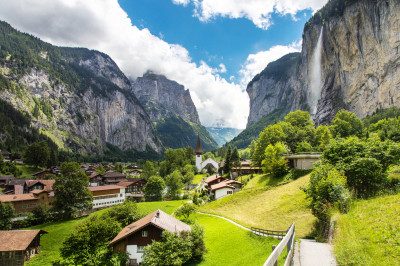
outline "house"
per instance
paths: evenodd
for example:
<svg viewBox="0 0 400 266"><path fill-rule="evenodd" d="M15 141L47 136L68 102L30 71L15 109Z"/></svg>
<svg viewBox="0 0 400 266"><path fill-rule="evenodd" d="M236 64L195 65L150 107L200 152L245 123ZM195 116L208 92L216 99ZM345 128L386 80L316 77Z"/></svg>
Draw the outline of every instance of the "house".
<svg viewBox="0 0 400 266"><path fill-rule="evenodd" d="M89 176L89 185L90 187L95 186L99 186L102 182L102 176L99 174L95 172L90 175Z"/></svg>
<svg viewBox="0 0 400 266"><path fill-rule="evenodd" d="M201 145L200 139L198 135L197 145L196 148L194 152L195 158L195 164L198 172L200 172L204 169L208 170L210 168L214 170L214 172L217 172L218 168L218 162L217 162L211 158L206 159L208 160L203 161L202 158L203 151Z"/></svg>
<svg viewBox="0 0 400 266"><path fill-rule="evenodd" d="M130 198L134 201L138 202L142 201L144 196L143 191L142 191L144 186L147 182L147 180L143 179L128 178L129 181L122 181L117 184L117 185L125 188L125 192L126 198Z"/></svg>
<svg viewBox="0 0 400 266"><path fill-rule="evenodd" d="M46 179L46 176L51 174L53 175L57 175L59 173L59 169L53 168L48 168L50 169L46 169L33 174L31 175L33 176L37 179Z"/></svg>
<svg viewBox="0 0 400 266"><path fill-rule="evenodd" d="M23 191L25 182L30 180L32 179L12 179L5 185L4 192L6 194L23 194Z"/></svg>
<svg viewBox="0 0 400 266"><path fill-rule="evenodd" d="M113 171L107 171L102 177L102 185L114 185L122 181L128 181L125 175L119 172Z"/></svg>
<svg viewBox="0 0 400 266"><path fill-rule="evenodd" d="M142 173L143 172L137 169L135 169L130 171L129 170L129 175L134 176L140 176Z"/></svg>
<svg viewBox="0 0 400 266"><path fill-rule="evenodd" d="M143 248L152 243L153 240L157 241L161 240L163 231L168 231L172 233L178 233L191 230L190 226L182 222L160 210L158 210L125 227L109 244L113 249L114 253L121 252L125 252L129 253L129 265L136 265L142 262Z"/></svg>
<svg viewBox="0 0 400 266"><path fill-rule="evenodd" d="M284 154L283 157L288 160L288 163L291 168L306 170L310 169L313 167L313 163L317 161L321 158L321 153L304 153L302 154Z"/></svg>
<svg viewBox="0 0 400 266"><path fill-rule="evenodd" d="M55 180L29 180L25 182L24 187L24 193L29 193L34 190L44 190L49 192L53 191L53 188L52 188L55 182Z"/></svg>
<svg viewBox="0 0 400 266"><path fill-rule="evenodd" d="M226 180L228 179L226 178L221 176L215 175L210 177L205 180L205 187L208 188L215 184L217 184Z"/></svg>
<svg viewBox="0 0 400 266"><path fill-rule="evenodd" d="M48 232L41 230L17 230L15 231L0 231L0 265L6 265L15 266L24 265L24 262L29 260L36 255L40 253L40 238L42 234L46 234Z"/></svg>
<svg viewBox="0 0 400 266"><path fill-rule="evenodd" d="M242 187L242 183L234 180L225 180L221 182L213 185L212 184L209 188L209 194L214 196L214 199L219 199L229 195L231 195L239 191L240 191L241 187Z"/></svg>
<svg viewBox="0 0 400 266"><path fill-rule="evenodd" d="M114 185L107 185L103 186L99 186L89 187L89 189L92 193L93 197L93 209L97 210L103 208L123 203L125 200L125 188L120 186Z"/></svg>
<svg viewBox="0 0 400 266"><path fill-rule="evenodd" d="M3 157L4 160L7 161L11 161L12 157L12 154L10 152L6 151L1 151L1 153Z"/></svg>
<svg viewBox="0 0 400 266"><path fill-rule="evenodd" d="M15 177L12 175L0 175L0 188L4 188L11 183L12 180L15 180Z"/></svg>
<svg viewBox="0 0 400 266"><path fill-rule="evenodd" d="M40 205L44 205L48 208L51 207L55 199L53 192L49 192L45 190L34 190L30 192L32 193L24 194L0 195L0 203L11 203L15 209L15 213L31 212L36 209Z"/></svg>
<svg viewBox="0 0 400 266"><path fill-rule="evenodd" d="M261 172L261 168L259 167L257 167L251 166L251 161L249 160L240 159L240 162L241 166L239 167L233 167L232 169L233 175L237 177L238 176L242 175L255 174Z"/></svg>

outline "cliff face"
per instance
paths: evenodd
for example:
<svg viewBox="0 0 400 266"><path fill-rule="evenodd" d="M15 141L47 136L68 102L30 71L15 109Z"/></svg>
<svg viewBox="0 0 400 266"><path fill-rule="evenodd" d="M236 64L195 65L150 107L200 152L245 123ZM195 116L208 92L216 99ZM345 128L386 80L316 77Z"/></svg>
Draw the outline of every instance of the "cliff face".
<svg viewBox="0 0 400 266"><path fill-rule="evenodd" d="M156 122L166 117L177 116L191 123L200 124L200 122L196 108L191 98L189 90L185 90L183 86L174 81L168 79L164 76L155 74L148 72L142 77L137 78L136 80L132 82L132 90L139 100L143 105L148 113L152 121Z"/></svg>
<svg viewBox="0 0 400 266"><path fill-rule="evenodd" d="M250 97L250 113L248 121L248 126L283 105L283 109L291 111L297 109L309 110L313 115L316 124L326 124L330 122L338 110L343 108L355 113L358 117L362 118L372 113L379 108L387 108L393 106L400 106L400 57L399 53L400 39L400 2L396 0L380 0L350 1L332 0L307 23L303 35L303 44L299 62L296 69L284 57L272 63L249 84L247 90ZM314 59L322 29L320 59L317 65ZM314 79L315 67L319 67L321 74L319 86ZM318 98L315 108L312 104L312 93L317 87ZM284 79L280 78L278 68L291 76ZM333 10L342 9L342 13L336 14ZM329 14L322 18L317 18L322 14ZM276 74L266 74L269 68L270 73ZM332 8L336 4L339 8Z"/></svg>
<svg viewBox="0 0 400 266"><path fill-rule="evenodd" d="M105 144L109 143L123 149L135 149L143 152L148 146L155 151L161 151L161 146L155 134L153 126L148 115L130 90L130 82L109 56L102 53L85 49L65 48L58 48L16 31L3 22L1 28L4 34L1 44L5 50L0 58L0 76L1 80L0 97L10 103L18 110L30 118L32 126L40 130L40 132L48 136L61 148L88 154L101 154L104 150ZM19 61L19 57L29 55ZM28 40L26 45L21 40Z"/></svg>

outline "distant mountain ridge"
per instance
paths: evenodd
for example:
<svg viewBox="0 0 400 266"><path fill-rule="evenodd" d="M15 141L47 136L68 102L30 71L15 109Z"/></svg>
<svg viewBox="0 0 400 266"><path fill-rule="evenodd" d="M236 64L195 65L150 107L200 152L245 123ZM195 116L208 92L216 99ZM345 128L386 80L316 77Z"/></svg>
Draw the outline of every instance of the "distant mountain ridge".
<svg viewBox="0 0 400 266"><path fill-rule="evenodd" d="M223 146L226 143L230 141L235 137L241 132L242 132L242 129L231 128L217 127L206 127L207 130L214 139L218 144L219 146Z"/></svg>

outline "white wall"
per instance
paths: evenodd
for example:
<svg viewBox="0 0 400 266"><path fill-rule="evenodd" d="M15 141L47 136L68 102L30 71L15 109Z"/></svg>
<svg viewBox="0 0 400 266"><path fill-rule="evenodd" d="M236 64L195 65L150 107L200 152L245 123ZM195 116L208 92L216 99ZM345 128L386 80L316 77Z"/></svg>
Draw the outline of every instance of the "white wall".
<svg viewBox="0 0 400 266"><path fill-rule="evenodd" d="M312 164L320 159L308 158L303 158L301 159L295 159L294 162L294 168L299 169L307 170L312 168L313 166Z"/></svg>
<svg viewBox="0 0 400 266"><path fill-rule="evenodd" d="M125 188L121 188L120 191L120 193L116 194L111 194L99 196L93 196L93 209L106 207L123 203L125 200ZM100 197L104 197L105 196L110 196L110 198L101 199Z"/></svg>
<svg viewBox="0 0 400 266"><path fill-rule="evenodd" d="M198 172L201 172L202 168L201 165L202 167L202 155L195 155L196 159L195 157L195 161Z"/></svg>
<svg viewBox="0 0 400 266"><path fill-rule="evenodd" d="M201 169L202 169L209 163L211 163L218 171L218 163L214 160L210 158L208 158L208 159L201 163Z"/></svg>
<svg viewBox="0 0 400 266"><path fill-rule="evenodd" d="M227 194L227 191L231 191L233 194L233 190L232 188L224 187L226 188L222 188L215 191L215 199L218 199L226 196L230 194Z"/></svg>
<svg viewBox="0 0 400 266"><path fill-rule="evenodd" d="M127 245L126 250L128 254L129 252L129 259L136 259L138 264L142 262L142 257L143 253L142 252L138 253L137 250L137 245Z"/></svg>

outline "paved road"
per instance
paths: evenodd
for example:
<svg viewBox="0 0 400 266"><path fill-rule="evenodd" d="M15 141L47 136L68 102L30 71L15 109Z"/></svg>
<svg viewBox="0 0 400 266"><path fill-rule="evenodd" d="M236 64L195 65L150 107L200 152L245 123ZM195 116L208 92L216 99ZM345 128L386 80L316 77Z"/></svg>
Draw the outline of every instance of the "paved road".
<svg viewBox="0 0 400 266"><path fill-rule="evenodd" d="M296 248L294 262L294 266L336 266L336 261L333 254L332 246L326 243L320 243L313 240L304 239L300 239L300 246L298 241L296 244Z"/></svg>

